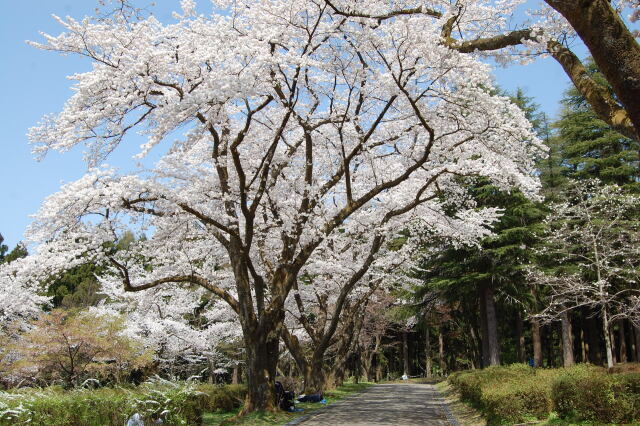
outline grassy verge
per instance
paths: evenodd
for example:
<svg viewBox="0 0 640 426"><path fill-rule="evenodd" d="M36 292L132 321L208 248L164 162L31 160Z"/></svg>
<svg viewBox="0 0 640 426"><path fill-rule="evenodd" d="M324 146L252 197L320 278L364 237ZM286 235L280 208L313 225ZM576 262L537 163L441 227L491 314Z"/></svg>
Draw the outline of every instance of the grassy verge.
<svg viewBox="0 0 640 426"><path fill-rule="evenodd" d="M296 403L296 407L304 409L302 412L291 413L283 412L271 413L257 412L232 422L230 420L234 418L240 410L240 408L230 411L221 411L205 413L203 417L203 425L218 425L224 422L229 424L240 425L281 425L326 406L318 403ZM334 390L326 391L324 395L328 405L344 398L350 395L361 392L374 383L361 383L356 384L352 383L346 383L342 386Z"/></svg>
<svg viewBox="0 0 640 426"><path fill-rule="evenodd" d="M460 398L460 394L446 381L442 381L435 384L436 389L440 392L454 415L461 425L470 426L485 426L487 423L481 412L474 408L470 403L462 401Z"/></svg>

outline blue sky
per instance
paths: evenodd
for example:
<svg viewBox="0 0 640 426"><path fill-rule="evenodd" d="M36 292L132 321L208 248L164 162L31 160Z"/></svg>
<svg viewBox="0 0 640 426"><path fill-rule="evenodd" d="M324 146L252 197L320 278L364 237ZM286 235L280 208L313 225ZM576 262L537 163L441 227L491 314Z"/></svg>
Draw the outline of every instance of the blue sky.
<svg viewBox="0 0 640 426"><path fill-rule="evenodd" d="M62 29L50 15L69 16L77 18L93 14L96 0L23 0L10 2L4 5L0 25L0 44L3 48L3 63L0 67L0 80L3 84L0 94L0 124L2 131L0 138L0 230L10 248L20 241L32 215L37 211L45 197L57 191L62 183L78 179L87 169L82 160L82 149L77 149L63 154L52 152L40 163L32 157L26 135L28 128L36 124L44 114L59 112L71 93L71 81L67 80L67 75L88 70L90 66L88 62L79 58L41 51L26 44L26 40L41 41L40 31L57 35ZM496 70L496 79L499 85L511 92L520 86L540 104L543 111L552 116L558 112L558 102L569 83L560 66L551 59L545 59L528 66L514 66ZM136 141L125 148L117 150L108 163L116 165L123 165L131 162L131 157L142 141ZM160 0L158 5L151 9L161 21L171 20L171 11L179 8L179 0ZM208 5L209 1L201 0L203 11Z"/></svg>

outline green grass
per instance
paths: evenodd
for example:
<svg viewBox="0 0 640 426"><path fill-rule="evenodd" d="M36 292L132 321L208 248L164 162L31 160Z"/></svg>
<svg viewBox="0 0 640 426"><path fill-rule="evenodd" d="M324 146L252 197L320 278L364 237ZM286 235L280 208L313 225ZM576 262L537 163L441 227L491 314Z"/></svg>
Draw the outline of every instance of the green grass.
<svg viewBox="0 0 640 426"><path fill-rule="evenodd" d="M296 408L303 408L304 411L295 413L279 412L275 413L263 412L258 412L245 416L240 419L233 421L233 425L281 425L326 406L318 403L296 403ZM361 382L357 384L351 383L346 383L342 386L334 390L326 391L324 395L328 405L340 400L350 395L361 392L373 384ZM203 417L203 425L219 425L225 421L229 421L237 415L240 409L232 410L233 411L205 413Z"/></svg>

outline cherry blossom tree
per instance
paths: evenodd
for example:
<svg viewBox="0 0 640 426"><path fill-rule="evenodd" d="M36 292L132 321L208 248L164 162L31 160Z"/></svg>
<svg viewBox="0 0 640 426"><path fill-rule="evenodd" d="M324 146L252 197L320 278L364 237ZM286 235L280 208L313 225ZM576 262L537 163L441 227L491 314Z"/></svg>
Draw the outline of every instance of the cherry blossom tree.
<svg viewBox="0 0 640 426"><path fill-rule="evenodd" d="M569 201L554 206L547 222L548 227L545 236L545 246L539 251L546 256L551 256L559 266L550 271L533 270L530 275L533 282L547 286L550 290L550 300L548 305L537 317L549 320L564 318L569 310L584 306L593 308L601 314L608 367L613 367L612 348L609 331L610 326L617 318L629 318L637 323L637 303L640 293L637 284L640 273L640 230L637 220L638 207L640 200L638 196L625 194L617 185L599 186L597 181L576 182L569 194Z"/></svg>
<svg viewBox="0 0 640 426"><path fill-rule="evenodd" d="M49 298L34 291L30 284L32 281L29 277L34 268L38 267L38 261L35 257L27 256L28 257L17 259L8 264L4 264L0 266L0 306L0 332L2 334L4 326L11 324L20 328L27 326L30 320L37 318L43 307L49 305Z"/></svg>
<svg viewBox="0 0 640 426"><path fill-rule="evenodd" d="M412 281L407 270L415 267L416 254L423 242L438 238L457 245L477 243L478 239L489 234L489 228L496 212L492 209L477 210L474 203L465 207L463 198L455 216L448 215L443 203L445 199L450 209L456 197L454 193L444 197L440 194L434 194L434 199L424 204L429 210L418 209L422 215L404 218L404 228L392 227L387 234L369 235L367 229L344 228L319 247L301 270L300 278L294 285L293 300L289 299L287 308L292 317L283 330L283 339L305 379L305 392L322 392L329 383L325 382L332 377L346 359L353 342L358 343L358 330L369 305L369 296L375 293L381 294L399 286L408 286ZM326 362L330 351L333 360Z"/></svg>
<svg viewBox="0 0 640 426"><path fill-rule="evenodd" d="M459 175L485 175L502 188L517 186L529 194L538 190L531 157L542 148L521 111L506 98L492 94L490 68L472 56L441 44L440 24L401 16L377 23L341 15L322 1L216 1L223 13L206 16L195 15L192 1L183 1L174 23L162 24L154 17L133 17L119 13L81 20L59 19L65 30L60 36L47 36L42 49L85 56L93 62L92 71L75 75L75 92L58 115L48 117L29 132L37 154L85 144L87 161L95 168L45 201L29 234L37 242L42 271L28 279L35 284L37 275L70 267L81 256L107 260L127 293L170 287L201 289L227 303L240 322L247 358L248 394L244 410L274 409L273 385L286 301L312 256L338 233L359 227L371 231L370 247L381 246L389 233L415 217L431 217L436 228L446 215L432 215L434 194L455 194ZM148 136L139 156L163 143L166 153L153 168L125 174L99 164L137 129ZM149 237L115 253L108 247L131 225L148 232ZM457 217L472 234L495 217L495 210L473 215L462 212ZM174 131L183 129L184 137L173 143Z"/></svg>
<svg viewBox="0 0 640 426"><path fill-rule="evenodd" d="M144 292L126 292L119 277L113 275L100 278L102 292L108 296L108 300L92 310L101 313L118 313L125 317L126 332L129 336L141 341L154 351L157 364L171 374L176 374L175 365L182 364L202 368L202 364L208 365L209 374L230 362L218 351L221 343L237 340L241 338L236 315L226 303L210 296L207 290L197 287L193 288L157 287Z"/></svg>
<svg viewBox="0 0 640 426"><path fill-rule="evenodd" d="M497 1L459 0L449 2L429 1L403 1L387 2L383 0L360 2L356 0L325 0L335 13L345 16L377 22L409 16L430 26L435 25L441 29L440 38L435 41L457 51L475 55L491 56L503 62L534 55L551 55L560 65L579 91L591 105L600 118L625 136L638 140L640 136L640 74L640 46L635 38L637 34L626 25L638 21L640 3L636 0L609 1L605 0L575 1L545 0L543 7L530 8L529 13L537 19L527 22L511 22L517 7L523 4L522 0ZM613 88L614 96L591 77L583 63L571 49L570 41L578 36L585 43L599 68ZM629 19L625 23L625 13Z"/></svg>

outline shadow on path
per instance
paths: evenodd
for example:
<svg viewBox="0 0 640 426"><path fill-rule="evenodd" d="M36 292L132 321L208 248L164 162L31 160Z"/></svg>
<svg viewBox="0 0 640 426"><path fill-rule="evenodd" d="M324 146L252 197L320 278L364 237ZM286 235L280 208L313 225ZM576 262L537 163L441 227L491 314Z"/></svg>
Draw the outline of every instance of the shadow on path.
<svg viewBox="0 0 640 426"><path fill-rule="evenodd" d="M311 414L302 421L294 422L306 426L319 426L329 425L333 426L350 425L394 425L399 426L422 425L457 425L444 401L433 385L429 384L401 383L403 384L382 384L373 386L360 394L331 405L325 409Z"/></svg>

